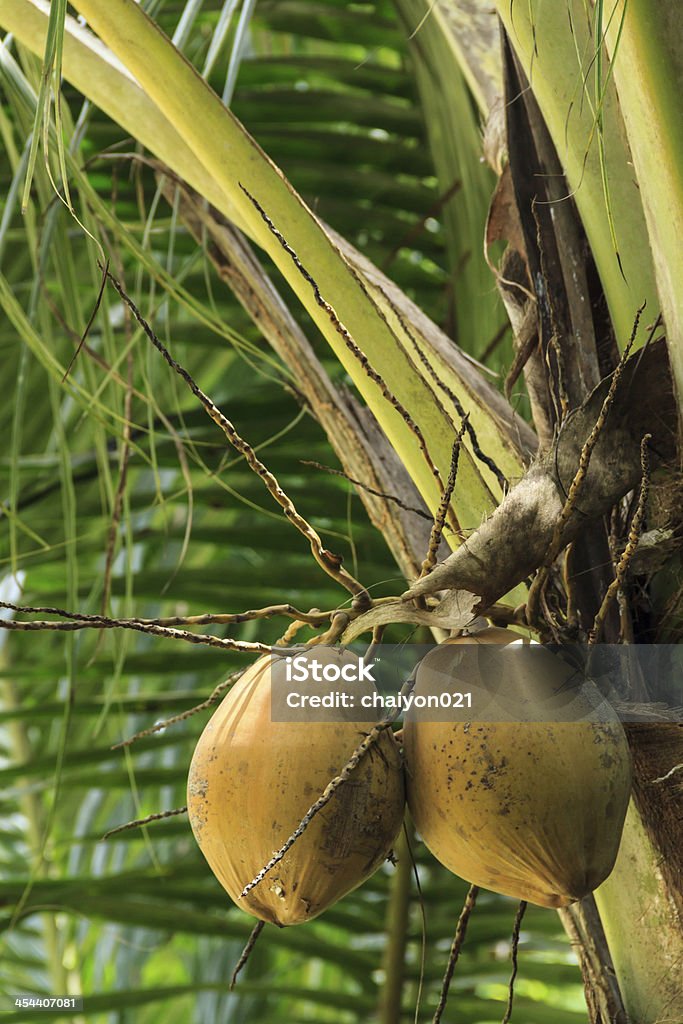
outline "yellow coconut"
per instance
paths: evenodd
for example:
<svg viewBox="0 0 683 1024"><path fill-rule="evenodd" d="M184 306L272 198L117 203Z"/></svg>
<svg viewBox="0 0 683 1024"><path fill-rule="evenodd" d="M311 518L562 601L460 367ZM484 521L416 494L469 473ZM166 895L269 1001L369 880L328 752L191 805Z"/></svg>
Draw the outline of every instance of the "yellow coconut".
<svg viewBox="0 0 683 1024"><path fill-rule="evenodd" d="M498 628L446 643L462 647L451 661L456 679L444 680L445 644L429 654L419 669L414 692L416 696L471 687L473 707L435 721L433 712L420 712L407 716L404 729L408 803L419 832L434 856L450 870L471 883L543 906L562 907L582 898L603 882L614 866L631 788L631 764L627 741L620 721L589 680L578 684L568 663L540 647L524 647L522 653L507 646L483 652L479 645L504 645L521 638Z"/></svg>
<svg viewBox="0 0 683 1024"><path fill-rule="evenodd" d="M308 921L366 880L388 856L402 823L405 800L403 772L398 746L388 729L272 871L241 900L240 893L287 840L311 806L346 763L371 726L358 711L361 696L375 691L371 682L313 681L293 684L285 682L285 657L263 656L243 674L208 723L195 749L188 780L188 811L195 838L215 876L236 903L256 917L283 926ZM336 709L322 722L320 709L288 710L286 693L333 697L342 685L356 699L356 708ZM348 666L351 677L358 660L351 655L327 648L314 653L319 664L336 670ZM296 720L272 721L287 716Z"/></svg>

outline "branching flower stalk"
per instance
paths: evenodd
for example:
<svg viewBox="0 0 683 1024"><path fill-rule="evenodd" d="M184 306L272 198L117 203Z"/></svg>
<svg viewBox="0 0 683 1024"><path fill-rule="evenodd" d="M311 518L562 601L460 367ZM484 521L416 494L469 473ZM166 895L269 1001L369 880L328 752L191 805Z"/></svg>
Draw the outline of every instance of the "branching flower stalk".
<svg viewBox="0 0 683 1024"><path fill-rule="evenodd" d="M145 738L187 719L215 705L223 695L239 678L243 674L241 669L230 674L226 680L218 684L207 699L187 710L156 723L152 726L140 731L132 736L111 746L112 750L128 747L138 740Z"/></svg>
<svg viewBox="0 0 683 1024"><path fill-rule="evenodd" d="M388 501L395 503L399 508L432 522L433 518L429 513L421 509L405 504L401 499L396 496L386 492L377 490L359 480L352 478L342 470L327 466L313 460L301 460L301 464L309 466L332 475L338 476L346 480L357 488Z"/></svg>
<svg viewBox="0 0 683 1024"><path fill-rule="evenodd" d="M332 645L338 642L349 624L353 616L346 610L338 610L332 614L330 627L327 631L313 638L309 641L307 646Z"/></svg>
<svg viewBox="0 0 683 1024"><path fill-rule="evenodd" d="M636 551L642 530L646 511L650 485L650 472L648 452L648 444L651 439L651 434L645 434L641 443L641 457L642 479L638 501L629 532L626 546L616 566L615 577L606 592L594 620L593 626L589 634L588 643L592 645L598 642L607 615L613 601L622 589L629 566Z"/></svg>
<svg viewBox="0 0 683 1024"><path fill-rule="evenodd" d="M259 920L252 930L245 946L233 971L229 987L229 991L233 991L239 974L247 963L266 922Z"/></svg>
<svg viewBox="0 0 683 1024"><path fill-rule="evenodd" d="M466 896L458 921L443 980L438 1003L433 1018L432 1024L440 1024L446 1005L452 977L466 936L467 929L471 915L475 907L479 889L477 885L471 885Z"/></svg>
<svg viewBox="0 0 683 1024"><path fill-rule="evenodd" d="M544 562L540 567L530 589L527 601L527 622L532 626L537 620L540 595L548 576L549 569L562 550L564 533L568 522L575 510L584 486L593 452L607 421L609 413L617 393L624 369L637 334L639 324L644 308L644 303L637 311L631 336L612 375L610 385L595 423L581 450L578 467L569 488L564 505L556 522Z"/></svg>
<svg viewBox="0 0 683 1024"><path fill-rule="evenodd" d="M521 924L527 908L527 901L521 900L514 921L511 942L511 956L512 968L508 986L508 999L506 1009L502 1020L502 1024L509 1024L512 1015L514 998L514 985L518 970L518 951L520 936Z"/></svg>
<svg viewBox="0 0 683 1024"><path fill-rule="evenodd" d="M625 364L607 421L601 414L608 391L615 392L614 377L605 378L579 407L571 412L548 450L539 455L493 513L458 548L426 576L415 581L402 596L402 602L413 603L417 597L436 595L448 590L467 591L481 599L477 610L489 607L544 564L549 568L548 558L564 509L565 522L560 539L561 549L576 538L586 525L608 513L625 495L639 486L641 480L640 445L644 433L652 433L651 452L662 465L676 458L675 405L666 350L661 339L647 344ZM576 488L567 514L567 498L584 452L587 440L599 420L603 424L578 500ZM535 622L534 601L540 606L540 580L531 596L530 621ZM636 388L643 401L630 401Z"/></svg>
<svg viewBox="0 0 683 1024"><path fill-rule="evenodd" d="M418 343L415 335L393 302L386 296L391 305L393 311L410 342L424 370L440 391L447 396L452 403L467 433L475 457L491 471L496 478L504 494L509 487L509 482L498 466L493 458L483 451L469 417L456 393L441 379Z"/></svg>
<svg viewBox="0 0 683 1024"><path fill-rule="evenodd" d="M139 827L142 827L150 823L176 816L180 816L187 813L188 807L186 806L175 809L154 813L140 819L136 819L107 831L101 838L105 840L116 834Z"/></svg>
<svg viewBox="0 0 683 1024"><path fill-rule="evenodd" d="M310 626L319 626L325 624L330 618L333 613L313 609L307 612L301 611L290 604L283 603L237 613L206 613L194 616L170 616L157 619L145 619L141 618L134 620L147 624L164 626L187 625L234 624L257 620L264 620L280 616L291 618Z"/></svg>
<svg viewBox="0 0 683 1024"><path fill-rule="evenodd" d="M144 318L135 304L112 274L107 272L108 278L123 301L128 306L147 337L169 365L185 382L193 395L198 399L209 416L217 424L233 447L244 457L249 467L263 482L270 494L283 510L286 517L308 541L315 560L327 574L351 593L358 606L367 607L372 603L367 590L342 567L342 559L324 547L321 539L317 532L297 510L291 498L284 492L277 479L258 458L253 448L239 434L232 423L200 388L186 369L173 358Z"/></svg>
<svg viewBox="0 0 683 1024"><path fill-rule="evenodd" d="M59 609L42 609L12 604L8 602L0 602L0 606L20 613L34 614L41 611L61 616L68 621L34 620L35 621L0 620L0 628L15 631L58 631L71 632L87 629L125 629L157 636L184 641L192 644L212 646L226 650L254 653L270 653L271 646L263 643L242 641L202 634L195 634L188 631L132 619L114 619L103 616L74 613Z"/></svg>
<svg viewBox="0 0 683 1024"><path fill-rule="evenodd" d="M421 567L420 579L429 574L436 565L439 547L441 543L444 527L456 481L460 452L464 435L470 418L466 415L454 441L453 445L449 475L433 524L429 540L427 553Z"/></svg>
<svg viewBox="0 0 683 1024"><path fill-rule="evenodd" d="M39 614L49 614L85 622L92 622L104 618L121 625L136 623L144 625L165 627L218 624L233 624L256 620L268 619L278 616L283 616L299 620L310 625L322 625L329 621L333 613L314 609L304 612L287 603L267 606L238 613L205 613L193 616L170 616L158 618L149 618L135 617L123 619L114 619L105 616L66 611L55 606L15 606L0 602L0 607L6 607L16 611L21 611Z"/></svg>
<svg viewBox="0 0 683 1024"><path fill-rule="evenodd" d="M293 645L298 634L308 623L296 618L293 622L291 622L283 634L278 639L275 643L275 646L284 647Z"/></svg>
<svg viewBox="0 0 683 1024"><path fill-rule="evenodd" d="M272 221L256 198L240 182L240 187L270 231L290 257L298 271L311 286L317 304L326 313L337 332L343 340L347 348L359 363L368 377L378 386L383 396L399 414L415 437L421 452L432 474L435 478L441 492L443 492L443 484L440 473L431 456L424 435L405 407L389 388L383 378L371 365L367 357L352 337L329 302L324 298L316 281L302 263L298 256Z"/></svg>

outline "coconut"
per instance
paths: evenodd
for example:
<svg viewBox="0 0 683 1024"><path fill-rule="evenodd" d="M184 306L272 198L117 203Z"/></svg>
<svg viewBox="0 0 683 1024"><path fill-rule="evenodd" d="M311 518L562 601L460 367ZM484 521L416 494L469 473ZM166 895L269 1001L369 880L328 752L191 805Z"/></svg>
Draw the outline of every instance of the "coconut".
<svg viewBox="0 0 683 1024"><path fill-rule="evenodd" d="M408 804L418 830L428 848L443 865L463 879L499 893L548 907L566 906L590 893L607 878L614 866L631 789L631 765L627 739L618 717L590 680L579 677L565 660L503 629L488 629L473 637L447 641L424 659L416 677L415 694L471 691L471 707L438 722L418 713L407 715L403 733L406 763Z"/></svg>
<svg viewBox="0 0 683 1024"><path fill-rule="evenodd" d="M287 708L286 693L294 691L333 701L343 682L285 683L285 657L266 655L249 668L235 684L205 728L194 752L188 779L188 812L194 836L213 873L237 905L260 919L282 926L311 920L369 877L386 858L402 824L405 801L403 772L399 750L391 730L385 731L281 860L247 895L240 899L241 892L286 841L331 780L338 775L373 724L359 721L360 696L374 692L373 684L364 680L345 687L355 698L356 708L336 708L325 717L319 708L293 712ZM339 677L339 670L350 664L352 674L359 661L349 653L317 648L314 655L320 665L331 667L330 677Z"/></svg>

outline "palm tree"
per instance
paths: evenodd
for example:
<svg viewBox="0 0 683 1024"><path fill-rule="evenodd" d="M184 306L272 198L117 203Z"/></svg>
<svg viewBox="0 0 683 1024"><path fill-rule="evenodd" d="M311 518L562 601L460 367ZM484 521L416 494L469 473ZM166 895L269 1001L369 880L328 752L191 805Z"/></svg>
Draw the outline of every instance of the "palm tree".
<svg viewBox="0 0 683 1024"><path fill-rule="evenodd" d="M654 16L642 1L555 5L408 0L354 6L289 0L278 4L188 3L75 2L90 31L67 16L64 2L6 0L1 9L4 169L8 197L0 227L3 354L13 399L6 403L5 602L96 615L94 632L42 628L34 639L15 635L5 646L3 739L8 751L8 880L1 888L14 990L85 991L87 1012L187 1017L190 999L200 1019L397 1021L417 998L419 925L407 856L306 929L289 929L257 944L236 996L225 997L226 963L236 958L250 928L208 876L181 817L98 844L99 835L127 818L180 807L197 716L113 752L110 744L201 702L245 658L239 652L181 645L162 635L140 635L138 619L273 606L334 609L344 603L337 572L321 573L261 486L143 335L144 321L230 419L331 549L374 596L397 597L418 574L460 433L459 463L445 538L455 551L420 584L425 593L465 590L491 618L530 626L542 638L677 643L681 623L675 385L681 387L680 244L683 201L676 97L683 78L683 39L673 0L663 0ZM630 726L636 784L617 866L598 893L561 914L579 954L591 1022L683 1019L675 966L683 953L680 827L675 800L682 754L678 724ZM567 985L576 979L552 913L530 913L516 1007L531 1021L584 1019ZM482 1020L486 999L507 999L508 966L485 952L510 933L515 908L504 897L480 896L454 983L459 1020ZM449 936L467 889L416 848L429 932L422 1014L433 1014ZM273 643L285 628L271 617L212 626L243 643ZM618 364L624 377L594 448L586 447ZM565 493L584 455L592 455L587 485ZM299 462L302 453L318 464L336 460L347 480ZM632 337L644 352L620 364ZM633 330L644 302L650 329Z"/></svg>

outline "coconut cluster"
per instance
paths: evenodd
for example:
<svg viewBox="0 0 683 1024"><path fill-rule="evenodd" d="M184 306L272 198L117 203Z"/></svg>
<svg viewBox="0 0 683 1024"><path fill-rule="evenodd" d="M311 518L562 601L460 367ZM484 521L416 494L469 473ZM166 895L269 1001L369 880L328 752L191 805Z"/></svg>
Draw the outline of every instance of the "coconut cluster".
<svg viewBox="0 0 683 1024"><path fill-rule="evenodd" d="M403 821L406 799L420 836L437 860L466 881L543 906L560 907L582 898L603 882L614 867L631 788L631 767L627 741L619 720L592 683L583 680L578 692L567 684L567 663L545 651L510 682L483 657L487 645L507 645L520 639L508 630L487 629L473 637L447 641L425 657L418 671L414 693L427 696L451 687L462 688L462 674L492 708L485 721L427 720L419 715L405 717L402 755L392 730L386 729L274 867L243 896L244 890L297 828L313 803L346 765L371 725L355 720L353 708L338 710L335 722L281 721L271 705L274 675L283 662L276 654L262 657L242 675L206 726L193 755L188 782L188 811L195 838L213 872L235 903L258 918L283 926L309 921L362 883L388 858ZM519 721L520 702L545 707L547 716L539 721ZM341 671L350 654L327 649L319 653ZM369 695L376 691L373 682L361 679L358 686ZM569 699L574 703L571 719L560 712ZM334 684L316 683L320 696Z"/></svg>

